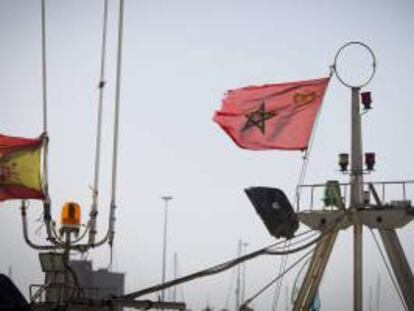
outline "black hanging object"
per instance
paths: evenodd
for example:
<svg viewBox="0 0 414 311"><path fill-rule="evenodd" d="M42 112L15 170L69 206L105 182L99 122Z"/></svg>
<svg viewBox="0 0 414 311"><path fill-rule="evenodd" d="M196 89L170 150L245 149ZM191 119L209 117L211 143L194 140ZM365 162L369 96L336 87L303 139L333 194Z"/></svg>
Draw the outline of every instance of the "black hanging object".
<svg viewBox="0 0 414 311"><path fill-rule="evenodd" d="M292 238L299 225L296 215L286 195L280 189L267 187L251 187L244 190L271 235L277 238L283 237L288 239Z"/></svg>
<svg viewBox="0 0 414 311"><path fill-rule="evenodd" d="M371 92L362 92L361 95L361 100L365 110L368 110L372 108L371 104L372 102L371 96Z"/></svg>
<svg viewBox="0 0 414 311"><path fill-rule="evenodd" d="M375 153L371 152L367 152L369 153L365 153L365 163L368 171L373 171L376 161L376 157Z"/></svg>
<svg viewBox="0 0 414 311"><path fill-rule="evenodd" d="M340 167L340 171L342 172L346 172L348 170L349 162L349 154L345 153L341 153L340 155L339 153L339 159L338 163Z"/></svg>
<svg viewBox="0 0 414 311"><path fill-rule="evenodd" d="M23 295L21 293L9 278L3 274L0 274L0 310L30 310L29 306Z"/></svg>

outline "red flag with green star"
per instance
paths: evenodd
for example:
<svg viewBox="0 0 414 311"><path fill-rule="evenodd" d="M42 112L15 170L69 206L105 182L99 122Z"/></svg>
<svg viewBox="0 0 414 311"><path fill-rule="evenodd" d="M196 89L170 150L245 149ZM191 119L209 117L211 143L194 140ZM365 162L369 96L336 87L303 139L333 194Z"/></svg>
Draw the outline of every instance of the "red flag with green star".
<svg viewBox="0 0 414 311"><path fill-rule="evenodd" d="M220 111L216 111L213 120L220 125L223 129L239 147L251 150L281 149L288 150L303 150L307 149L313 126L330 78L322 78L313 80L258 86L251 86L229 91L225 97Z"/></svg>

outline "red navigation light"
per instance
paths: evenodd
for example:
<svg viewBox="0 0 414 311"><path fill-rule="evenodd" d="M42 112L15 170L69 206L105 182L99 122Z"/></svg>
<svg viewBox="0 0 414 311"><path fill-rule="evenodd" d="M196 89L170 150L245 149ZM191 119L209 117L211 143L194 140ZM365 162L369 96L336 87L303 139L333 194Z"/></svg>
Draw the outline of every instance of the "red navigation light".
<svg viewBox="0 0 414 311"><path fill-rule="evenodd" d="M348 170L349 160L349 154L345 153L341 153L340 155L339 153L339 163L340 169L343 173L344 172Z"/></svg>
<svg viewBox="0 0 414 311"><path fill-rule="evenodd" d="M372 108L371 105L372 101L371 96L371 92L362 92L361 95L361 100L365 110L371 109Z"/></svg>
<svg viewBox="0 0 414 311"><path fill-rule="evenodd" d="M368 171L370 171L374 170L375 162L376 162L375 157L376 157L375 153L371 152L367 153L365 153L365 163Z"/></svg>

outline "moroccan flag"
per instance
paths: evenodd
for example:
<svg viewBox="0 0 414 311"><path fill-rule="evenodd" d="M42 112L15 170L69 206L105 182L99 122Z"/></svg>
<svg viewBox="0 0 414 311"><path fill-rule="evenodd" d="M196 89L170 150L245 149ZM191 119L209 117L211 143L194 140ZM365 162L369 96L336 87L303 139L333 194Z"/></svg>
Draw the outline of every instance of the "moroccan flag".
<svg viewBox="0 0 414 311"><path fill-rule="evenodd" d="M43 199L44 195L42 190L41 169L40 170L42 141L40 138L32 139L0 135L0 201L15 199Z"/></svg>
<svg viewBox="0 0 414 311"><path fill-rule="evenodd" d="M251 86L229 91L223 101L221 110L216 112L213 119L233 140L239 147L252 150L280 149L291 150L303 150L307 149L313 126L330 78L312 80L279 84L272 84L260 86Z"/></svg>

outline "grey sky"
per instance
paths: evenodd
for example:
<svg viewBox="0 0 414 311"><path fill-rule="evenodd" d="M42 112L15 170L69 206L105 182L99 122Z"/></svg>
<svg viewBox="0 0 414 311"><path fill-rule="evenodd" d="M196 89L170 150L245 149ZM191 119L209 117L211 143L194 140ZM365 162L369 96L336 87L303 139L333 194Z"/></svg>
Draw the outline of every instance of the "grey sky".
<svg viewBox="0 0 414 311"><path fill-rule="evenodd" d="M178 252L180 274L186 274L234 257L239 237L248 242L250 250L269 244L272 240L241 190L251 185L276 186L293 195L301 164L301 153L280 151L254 152L238 149L211 120L226 90L249 85L319 78L328 75L336 50L345 42L359 40L371 45L378 59L378 72L367 89L372 91L374 110L363 117L365 151L376 151L378 159L377 171L367 178L371 180L398 179L413 179L414 167L412 74L414 70L414 3L408 0L386 1L287 1L271 0L151 1L126 0L123 68L117 223L115 247L115 269L127 272L127 290L139 289L159 282L161 277L163 203L160 196L167 193L175 196L170 205L168 247L170 273L173 251ZM56 218L64 201L77 200L84 208L82 218L86 221L91 199L99 58L103 0L47 1L48 83L50 147L50 189L53 201L53 212ZM0 0L0 133L35 137L41 133L40 1ZM317 130L306 182L322 182L328 179L347 180L337 172L336 155L349 149L350 91L333 78L326 95ZM18 202L3 203L0 212L0 271L5 273L12 264L14 279L26 294L29 283L43 282L36 253L25 246L21 233ZM349 310L352 305L352 276L351 230L340 235L321 287L322 310ZM106 229L109 195L114 87L117 1L111 1L105 113L99 233ZM402 309L370 236L366 231L364 267L366 308L370 285L374 285L379 272L382 282L382 310ZM209 301L216 309L223 307L231 273L184 285L185 297L189 306L197 311ZM262 258L247 264L247 298L277 274L280 258ZM410 264L414 266L413 224L400 231ZM97 268L108 264L108 251L105 247L89 253ZM256 310L270 310L272 291L255 300ZM32 234L39 224L34 221L41 213L40 204L32 203L30 213ZM291 288L294 271L284 282Z"/></svg>

